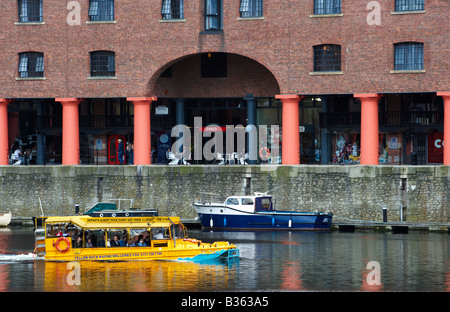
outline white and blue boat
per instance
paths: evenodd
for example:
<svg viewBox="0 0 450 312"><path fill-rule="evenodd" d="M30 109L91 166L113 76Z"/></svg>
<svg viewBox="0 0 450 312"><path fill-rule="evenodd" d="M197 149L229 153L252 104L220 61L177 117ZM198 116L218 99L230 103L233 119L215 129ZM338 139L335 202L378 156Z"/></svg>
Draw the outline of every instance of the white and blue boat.
<svg viewBox="0 0 450 312"><path fill-rule="evenodd" d="M222 203L216 203L201 201L193 203L203 227L209 229L259 230L330 230L332 222L332 214L323 212L312 212L284 211L274 210L272 196L265 193L256 193L252 196L230 196Z"/></svg>

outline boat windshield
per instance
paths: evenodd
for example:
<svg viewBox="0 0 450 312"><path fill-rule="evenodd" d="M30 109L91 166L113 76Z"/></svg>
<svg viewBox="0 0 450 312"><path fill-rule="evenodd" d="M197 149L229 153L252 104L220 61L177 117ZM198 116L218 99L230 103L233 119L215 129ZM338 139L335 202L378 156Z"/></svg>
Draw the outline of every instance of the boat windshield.
<svg viewBox="0 0 450 312"><path fill-rule="evenodd" d="M239 200L236 198L228 198L225 204L228 205L239 205Z"/></svg>

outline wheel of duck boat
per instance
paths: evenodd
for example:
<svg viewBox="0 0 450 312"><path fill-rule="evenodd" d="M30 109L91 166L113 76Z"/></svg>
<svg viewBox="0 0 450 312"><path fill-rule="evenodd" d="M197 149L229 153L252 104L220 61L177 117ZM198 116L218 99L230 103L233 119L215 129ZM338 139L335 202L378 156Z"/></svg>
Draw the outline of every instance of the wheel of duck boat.
<svg viewBox="0 0 450 312"><path fill-rule="evenodd" d="M262 147L259 152L260 158L264 160L268 160L270 155L270 152L268 148L266 147Z"/></svg>
<svg viewBox="0 0 450 312"><path fill-rule="evenodd" d="M70 242L68 238L66 237L60 237L54 244L54 245L59 252L63 253L68 251L70 247ZM64 240L66 243L66 248L62 249L59 244L60 244L61 240L62 241Z"/></svg>

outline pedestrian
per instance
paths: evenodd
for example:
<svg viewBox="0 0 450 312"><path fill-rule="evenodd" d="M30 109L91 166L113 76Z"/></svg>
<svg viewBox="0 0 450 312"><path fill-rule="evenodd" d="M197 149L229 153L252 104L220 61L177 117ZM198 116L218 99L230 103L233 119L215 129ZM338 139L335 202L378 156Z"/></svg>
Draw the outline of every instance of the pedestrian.
<svg viewBox="0 0 450 312"><path fill-rule="evenodd" d="M119 162L120 165L123 165L124 163L124 145L122 139L118 139L118 150L117 155Z"/></svg>

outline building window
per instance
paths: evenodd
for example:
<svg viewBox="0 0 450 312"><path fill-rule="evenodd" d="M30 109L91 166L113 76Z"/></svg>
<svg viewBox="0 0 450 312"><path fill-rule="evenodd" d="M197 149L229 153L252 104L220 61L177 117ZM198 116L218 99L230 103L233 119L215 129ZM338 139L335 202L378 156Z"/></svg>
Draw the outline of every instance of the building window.
<svg viewBox="0 0 450 312"><path fill-rule="evenodd" d="M201 78L223 78L227 77L227 53L203 53L201 56Z"/></svg>
<svg viewBox="0 0 450 312"><path fill-rule="evenodd" d="M314 72L324 72L341 71L341 45L334 45L328 44L326 45L322 45L314 46Z"/></svg>
<svg viewBox="0 0 450 312"><path fill-rule="evenodd" d="M96 51L90 52L91 72L91 77L115 77L115 53L110 51Z"/></svg>
<svg viewBox="0 0 450 312"><path fill-rule="evenodd" d="M114 21L114 0L90 0L89 13L90 22L91 21Z"/></svg>
<svg viewBox="0 0 450 312"><path fill-rule="evenodd" d="M318 15L329 14L340 14L341 12L341 0L314 0L314 14Z"/></svg>
<svg viewBox="0 0 450 312"><path fill-rule="evenodd" d="M27 23L28 22L43 22L43 5L42 0L18 0L18 12L19 22Z"/></svg>
<svg viewBox="0 0 450 312"><path fill-rule="evenodd" d="M423 43L408 42L404 43L399 43L394 45L394 70L424 70L423 61L424 57L423 50Z"/></svg>
<svg viewBox="0 0 450 312"><path fill-rule="evenodd" d="M163 0L162 2L162 6L161 10L162 18L163 20L180 19L184 19L184 5L183 0Z"/></svg>
<svg viewBox="0 0 450 312"><path fill-rule="evenodd" d="M400 11L398 12L407 11L417 11L424 10L424 0L396 0L395 3L395 11Z"/></svg>
<svg viewBox="0 0 450 312"><path fill-rule="evenodd" d="M19 66L18 70L20 78L37 78L44 77L44 54L39 52L24 52L19 54Z"/></svg>
<svg viewBox="0 0 450 312"><path fill-rule="evenodd" d="M263 0L241 0L240 7L240 17L244 18L261 17L263 16Z"/></svg>
<svg viewBox="0 0 450 312"><path fill-rule="evenodd" d="M205 30L222 30L223 26L222 19L222 0L205 0Z"/></svg>

